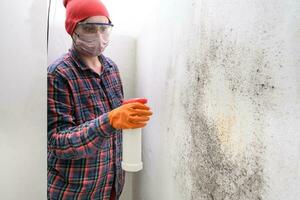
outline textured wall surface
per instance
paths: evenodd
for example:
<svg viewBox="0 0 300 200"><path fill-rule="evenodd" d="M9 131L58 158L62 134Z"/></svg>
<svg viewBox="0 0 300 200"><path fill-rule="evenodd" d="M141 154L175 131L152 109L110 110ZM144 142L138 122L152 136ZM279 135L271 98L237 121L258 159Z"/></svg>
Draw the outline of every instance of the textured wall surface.
<svg viewBox="0 0 300 200"><path fill-rule="evenodd" d="M300 2L296 0L279 1L275 0L242 0L238 1L224 0L170 0L159 3L138 39L137 58L137 95L149 98L149 104L154 112L151 122L143 131L143 155L144 169L133 177L134 200L154 200L158 199L173 200L222 200L258 199L275 200L300 200L300 138L299 134L300 102Z"/></svg>

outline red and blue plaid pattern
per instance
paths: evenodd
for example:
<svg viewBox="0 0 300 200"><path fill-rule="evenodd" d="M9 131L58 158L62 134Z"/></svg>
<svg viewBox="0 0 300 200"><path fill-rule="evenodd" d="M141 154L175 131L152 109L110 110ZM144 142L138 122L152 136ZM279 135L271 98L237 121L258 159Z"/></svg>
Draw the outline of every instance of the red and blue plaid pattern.
<svg viewBox="0 0 300 200"><path fill-rule="evenodd" d="M117 200L120 195L124 184L125 174L121 168L122 150L122 134L121 130L114 129L109 123L108 112L113 109L120 106L123 100L123 90L121 81L119 71L115 63L108 58L102 55L98 56L103 66L100 75L94 72L81 61L73 47L68 52L48 67L48 174L48 199L58 200L91 199L108 200L111 194L113 187L116 192Z"/></svg>

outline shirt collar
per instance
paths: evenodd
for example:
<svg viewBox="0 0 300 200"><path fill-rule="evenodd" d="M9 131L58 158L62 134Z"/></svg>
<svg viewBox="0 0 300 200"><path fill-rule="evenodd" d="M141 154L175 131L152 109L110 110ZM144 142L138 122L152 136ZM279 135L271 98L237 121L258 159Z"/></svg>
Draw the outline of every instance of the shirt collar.
<svg viewBox="0 0 300 200"><path fill-rule="evenodd" d="M79 54L78 53L74 47L73 44L72 46L69 50L69 54L72 59L73 59L77 66L83 70L91 70L80 58ZM109 70L109 69L111 66L108 61L107 61L105 56L102 54L98 56L99 59L101 63L103 68L102 71L103 72Z"/></svg>

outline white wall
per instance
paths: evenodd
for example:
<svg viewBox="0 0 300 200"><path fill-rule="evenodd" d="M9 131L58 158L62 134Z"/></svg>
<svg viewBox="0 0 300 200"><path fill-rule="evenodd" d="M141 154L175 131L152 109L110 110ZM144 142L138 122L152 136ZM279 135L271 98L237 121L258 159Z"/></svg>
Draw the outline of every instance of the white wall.
<svg viewBox="0 0 300 200"><path fill-rule="evenodd" d="M232 1L228 0L171 0L160 2L149 17L138 39L137 56L137 95L147 97L154 112L151 122L143 131L143 152L144 170L133 177L134 200L154 200L158 199L171 200L234 199L300 200L300 138L299 134L300 98L300 2L296 0L279 1L275 0Z"/></svg>
<svg viewBox="0 0 300 200"><path fill-rule="evenodd" d="M0 199L7 200L13 200L24 199L37 200L46 199L47 174L46 147L47 124L46 105L46 93L47 89L46 70L46 16L47 8L46 1L33 0L21 1L15 1L1 0L0 5L1 34L0 41L0 92L1 96L0 101L0 170Z"/></svg>

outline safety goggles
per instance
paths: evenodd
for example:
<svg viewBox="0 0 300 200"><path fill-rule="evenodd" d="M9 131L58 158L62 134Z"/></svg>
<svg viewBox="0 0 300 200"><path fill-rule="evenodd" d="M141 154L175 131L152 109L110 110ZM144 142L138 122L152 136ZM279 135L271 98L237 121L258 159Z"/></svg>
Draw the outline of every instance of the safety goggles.
<svg viewBox="0 0 300 200"><path fill-rule="evenodd" d="M113 26L115 26L111 23L100 23L84 22L79 22L78 25L79 26L81 27L83 32L87 34L94 34L98 32L102 34L110 34L111 31Z"/></svg>

